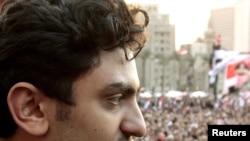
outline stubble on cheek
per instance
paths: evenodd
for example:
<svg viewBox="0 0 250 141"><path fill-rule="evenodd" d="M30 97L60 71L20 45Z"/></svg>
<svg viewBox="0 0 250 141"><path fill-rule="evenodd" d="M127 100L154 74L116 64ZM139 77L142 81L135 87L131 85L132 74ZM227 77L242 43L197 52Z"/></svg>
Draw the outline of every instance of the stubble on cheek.
<svg viewBox="0 0 250 141"><path fill-rule="evenodd" d="M71 112L70 108L62 104L57 104L56 107L56 112L55 119L58 121L66 121L70 120L69 116Z"/></svg>

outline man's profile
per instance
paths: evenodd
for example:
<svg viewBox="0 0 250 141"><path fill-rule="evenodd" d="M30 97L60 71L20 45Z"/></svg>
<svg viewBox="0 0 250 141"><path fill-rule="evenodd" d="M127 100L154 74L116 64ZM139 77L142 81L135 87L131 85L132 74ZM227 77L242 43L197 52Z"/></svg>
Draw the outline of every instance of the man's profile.
<svg viewBox="0 0 250 141"><path fill-rule="evenodd" d="M139 137L144 135L146 131L145 123L140 110L137 104L136 95L140 86L136 67L134 59L143 47L146 40L145 29L149 21L147 12L137 7L130 7L122 0L61 0L56 1L42 0L5 0L2 5L0 19L0 114L0 141L124 141L133 136Z"/></svg>

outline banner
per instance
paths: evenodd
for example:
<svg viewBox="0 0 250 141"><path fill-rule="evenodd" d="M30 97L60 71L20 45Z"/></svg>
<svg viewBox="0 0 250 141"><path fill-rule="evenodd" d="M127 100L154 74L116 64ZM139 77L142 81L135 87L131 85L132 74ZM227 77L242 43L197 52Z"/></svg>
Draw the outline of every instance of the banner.
<svg viewBox="0 0 250 141"><path fill-rule="evenodd" d="M223 93L226 94L230 92L230 89L239 89L244 86L244 85L250 81L250 55L243 54L239 54L234 60L227 64L225 69L224 84Z"/></svg>

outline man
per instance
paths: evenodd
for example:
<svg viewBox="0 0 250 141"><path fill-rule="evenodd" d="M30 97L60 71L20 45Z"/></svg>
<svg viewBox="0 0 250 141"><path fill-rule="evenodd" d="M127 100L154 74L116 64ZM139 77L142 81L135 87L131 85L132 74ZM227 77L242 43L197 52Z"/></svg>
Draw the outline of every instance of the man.
<svg viewBox="0 0 250 141"><path fill-rule="evenodd" d="M59 1L37 0L6 0L2 3L0 22L1 27L0 42L0 121L0 141L125 141L134 136L139 137L144 135L146 131L144 120L137 104L136 95L139 89L139 81L134 59L144 45L145 41L145 28L148 24L149 20L146 12L138 8L129 8L123 0L71 0Z"/></svg>
<svg viewBox="0 0 250 141"><path fill-rule="evenodd" d="M240 89L242 87L249 81L250 81L250 69L247 63L243 62L240 62L240 63L236 65L235 69L236 81L236 88Z"/></svg>

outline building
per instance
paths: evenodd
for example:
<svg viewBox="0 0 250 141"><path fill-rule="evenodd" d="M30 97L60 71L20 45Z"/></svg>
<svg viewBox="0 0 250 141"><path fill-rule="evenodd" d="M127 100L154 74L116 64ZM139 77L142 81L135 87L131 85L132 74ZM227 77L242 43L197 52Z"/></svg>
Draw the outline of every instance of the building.
<svg viewBox="0 0 250 141"><path fill-rule="evenodd" d="M220 35L221 37L221 43L222 47L228 50L233 50L234 48L234 21L235 19L234 14L235 12L234 7L226 7L228 8L215 9L211 11L211 16L210 21L212 25L211 25L214 32L215 32L216 36Z"/></svg>
<svg viewBox="0 0 250 141"><path fill-rule="evenodd" d="M173 75L178 69L176 64L174 61L170 61L172 56L175 51L175 26L170 24L169 18L169 14L159 14L158 4L145 4L139 6L146 10L149 14L150 21L148 31L149 29L148 40L145 46L140 55L136 58L138 70L138 74L142 85L146 90L158 92L166 91L170 89L175 89L177 86L177 82L172 80L177 80L177 76Z"/></svg>
<svg viewBox="0 0 250 141"><path fill-rule="evenodd" d="M248 0L238 0L235 7L235 13L234 30L235 30L234 35L234 50L242 52L250 52L250 1Z"/></svg>
<svg viewBox="0 0 250 141"><path fill-rule="evenodd" d="M211 17L210 19L211 27L213 31L216 35L221 35L221 43L222 47L228 50L233 50L241 52L250 52L250 1L248 0L238 0L235 5L235 6L217 9L213 9L211 12Z"/></svg>

